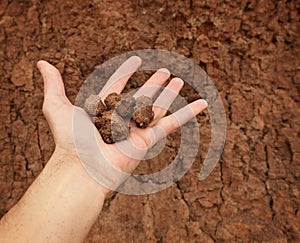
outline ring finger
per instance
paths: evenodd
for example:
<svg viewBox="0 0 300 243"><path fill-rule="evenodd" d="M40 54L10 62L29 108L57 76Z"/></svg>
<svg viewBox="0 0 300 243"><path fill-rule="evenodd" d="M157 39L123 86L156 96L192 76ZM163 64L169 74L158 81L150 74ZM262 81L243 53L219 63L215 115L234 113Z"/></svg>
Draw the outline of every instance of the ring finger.
<svg viewBox="0 0 300 243"><path fill-rule="evenodd" d="M182 88L184 84L184 82L179 78L173 78L170 82L163 90L156 100L155 101L153 107L154 115L154 119L151 124L152 125L154 124L163 117L164 117L168 110L171 105L176 98L178 94Z"/></svg>

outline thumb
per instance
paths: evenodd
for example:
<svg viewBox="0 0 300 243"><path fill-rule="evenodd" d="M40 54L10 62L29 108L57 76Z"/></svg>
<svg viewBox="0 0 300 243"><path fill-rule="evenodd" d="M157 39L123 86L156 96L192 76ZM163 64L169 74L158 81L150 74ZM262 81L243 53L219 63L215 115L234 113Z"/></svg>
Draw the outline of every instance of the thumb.
<svg viewBox="0 0 300 243"><path fill-rule="evenodd" d="M65 102L66 101L66 97L65 92L63 81L60 73L54 66L45 61L41 60L42 61L38 61L37 66L43 78L44 82L44 98L52 100L50 99L60 100Z"/></svg>
<svg viewBox="0 0 300 243"><path fill-rule="evenodd" d="M49 120L51 116L57 109L65 104L71 104L67 97L66 98L65 91L63 81L60 72L52 65L45 61L40 61L36 64L39 70L42 75L44 82L44 98L43 107L42 109L44 114L50 124L52 122Z"/></svg>

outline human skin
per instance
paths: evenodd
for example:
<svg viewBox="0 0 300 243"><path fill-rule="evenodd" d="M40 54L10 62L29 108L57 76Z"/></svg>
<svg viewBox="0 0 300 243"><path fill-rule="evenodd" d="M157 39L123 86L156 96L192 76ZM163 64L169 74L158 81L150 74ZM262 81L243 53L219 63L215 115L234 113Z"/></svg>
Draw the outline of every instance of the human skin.
<svg viewBox="0 0 300 243"><path fill-rule="evenodd" d="M66 96L62 79L60 73L55 67L44 61L39 61L37 66L43 76L44 84L44 96L43 111L53 135L56 146L52 156L45 167L20 200L0 221L0 242L82 242L85 238L101 211L105 198L111 190L93 179L84 168L78 154L78 150L84 150L88 154L92 154L89 138L82 137L82 144L75 144L73 135L72 124L75 111L89 126L93 125L85 111L78 107L72 105ZM154 107L154 120L147 129L141 129L133 126L130 131L129 139L136 148L145 152L159 140L176 129L206 108L207 104L202 100L198 100L178 111L178 115L185 118L179 120L173 115L165 116L167 110L158 106ZM95 128L95 135L97 139L97 145L108 162L120 171L130 173L139 165L139 159L133 159L129 156L122 153L116 145L105 144ZM131 75L137 70L141 63L139 57L131 57L121 65L119 69L113 75L99 94L102 100L112 92L121 93ZM147 86L161 87L166 82L170 75L166 69L159 69L134 96L143 95ZM183 80L176 78L170 81L165 90L169 90L172 94L177 94L183 86ZM157 100L163 102L166 109L173 101L176 96L166 95L164 90ZM147 89L147 95L154 96L158 89L154 88L151 95ZM153 131L163 131L159 134L155 133L153 138Z"/></svg>

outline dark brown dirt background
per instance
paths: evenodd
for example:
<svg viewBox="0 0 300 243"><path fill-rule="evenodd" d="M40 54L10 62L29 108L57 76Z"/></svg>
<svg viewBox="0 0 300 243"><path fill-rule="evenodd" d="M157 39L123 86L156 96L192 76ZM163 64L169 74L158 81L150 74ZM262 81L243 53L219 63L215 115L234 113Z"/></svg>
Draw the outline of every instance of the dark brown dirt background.
<svg viewBox="0 0 300 243"><path fill-rule="evenodd" d="M149 196L114 195L105 205L104 209L85 242L218 242L229 241L252 242L300 242L300 129L299 93L300 89L300 27L299 20L300 2L296 0L282 0L218 1L214 0L166 1L127 0L121 1L88 1L0 0L0 120L0 217L13 206L40 172L53 151L54 145L49 129L41 111L43 96L43 82L35 66L38 59L44 59L56 65L62 73L69 98L74 101L82 82L92 72L94 67L115 56L133 50L148 48L155 48L173 51L189 57L206 69L220 91L227 114L228 131L225 149L220 162L211 175L204 181L197 180L201 162L206 153L210 136L207 115L200 115L202 143L196 162L185 176L171 188ZM142 164L140 169L148 173L157 170L175 156L179 134L175 134L169 139L163 155L154 161ZM139 87L145 80L131 81L130 87ZM191 92L187 87L182 93L187 98Z"/></svg>

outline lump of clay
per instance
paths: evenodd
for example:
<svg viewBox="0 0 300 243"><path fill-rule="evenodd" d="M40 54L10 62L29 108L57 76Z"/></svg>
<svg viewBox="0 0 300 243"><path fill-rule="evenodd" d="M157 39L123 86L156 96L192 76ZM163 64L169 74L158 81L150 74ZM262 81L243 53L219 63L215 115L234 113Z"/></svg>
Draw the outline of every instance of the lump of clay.
<svg viewBox="0 0 300 243"><path fill-rule="evenodd" d="M110 110L114 110L117 105L122 98L122 94L112 93L110 94L105 98L104 102L105 104L109 111Z"/></svg>
<svg viewBox="0 0 300 243"><path fill-rule="evenodd" d="M136 105L134 113L132 117L138 128L146 128L152 121L154 117L154 113L152 110L153 103L151 98L150 98L146 96L141 96L136 99Z"/></svg>
<svg viewBox="0 0 300 243"><path fill-rule="evenodd" d="M95 115L98 116L102 116L103 112L107 111L107 108L101 100L100 101L97 108L96 113Z"/></svg>
<svg viewBox="0 0 300 243"><path fill-rule="evenodd" d="M136 106L136 101L134 97L130 95L126 95L120 100L116 108L116 110L121 117L126 118L131 117L134 112L135 104Z"/></svg>
<svg viewBox="0 0 300 243"><path fill-rule="evenodd" d="M103 112L101 117L95 117L94 120L95 125L99 131L105 143L110 144L121 141L127 139L129 134L128 127L124 121L117 113L112 110L108 110L110 111L105 111Z"/></svg>
<svg viewBox="0 0 300 243"><path fill-rule="evenodd" d="M102 122L101 119L98 117L93 117L92 121L93 121L94 124L98 131L101 127Z"/></svg>
<svg viewBox="0 0 300 243"><path fill-rule="evenodd" d="M106 111L107 110L105 105L103 103L98 95L90 95L85 101L84 106L84 110L91 115L100 116L101 116L102 112Z"/></svg>
<svg viewBox="0 0 300 243"><path fill-rule="evenodd" d="M152 110L153 104L152 99L146 96L141 96L136 99L130 95L125 96L121 94L113 93L108 95L103 104L102 100L96 95L92 95L88 97L85 102L84 108L89 114L93 116L93 120L95 125L102 137L105 143L110 144L118 142L127 139L129 135L129 126L123 119L132 117L133 120L139 128L145 128L151 123L154 118L154 113Z"/></svg>

